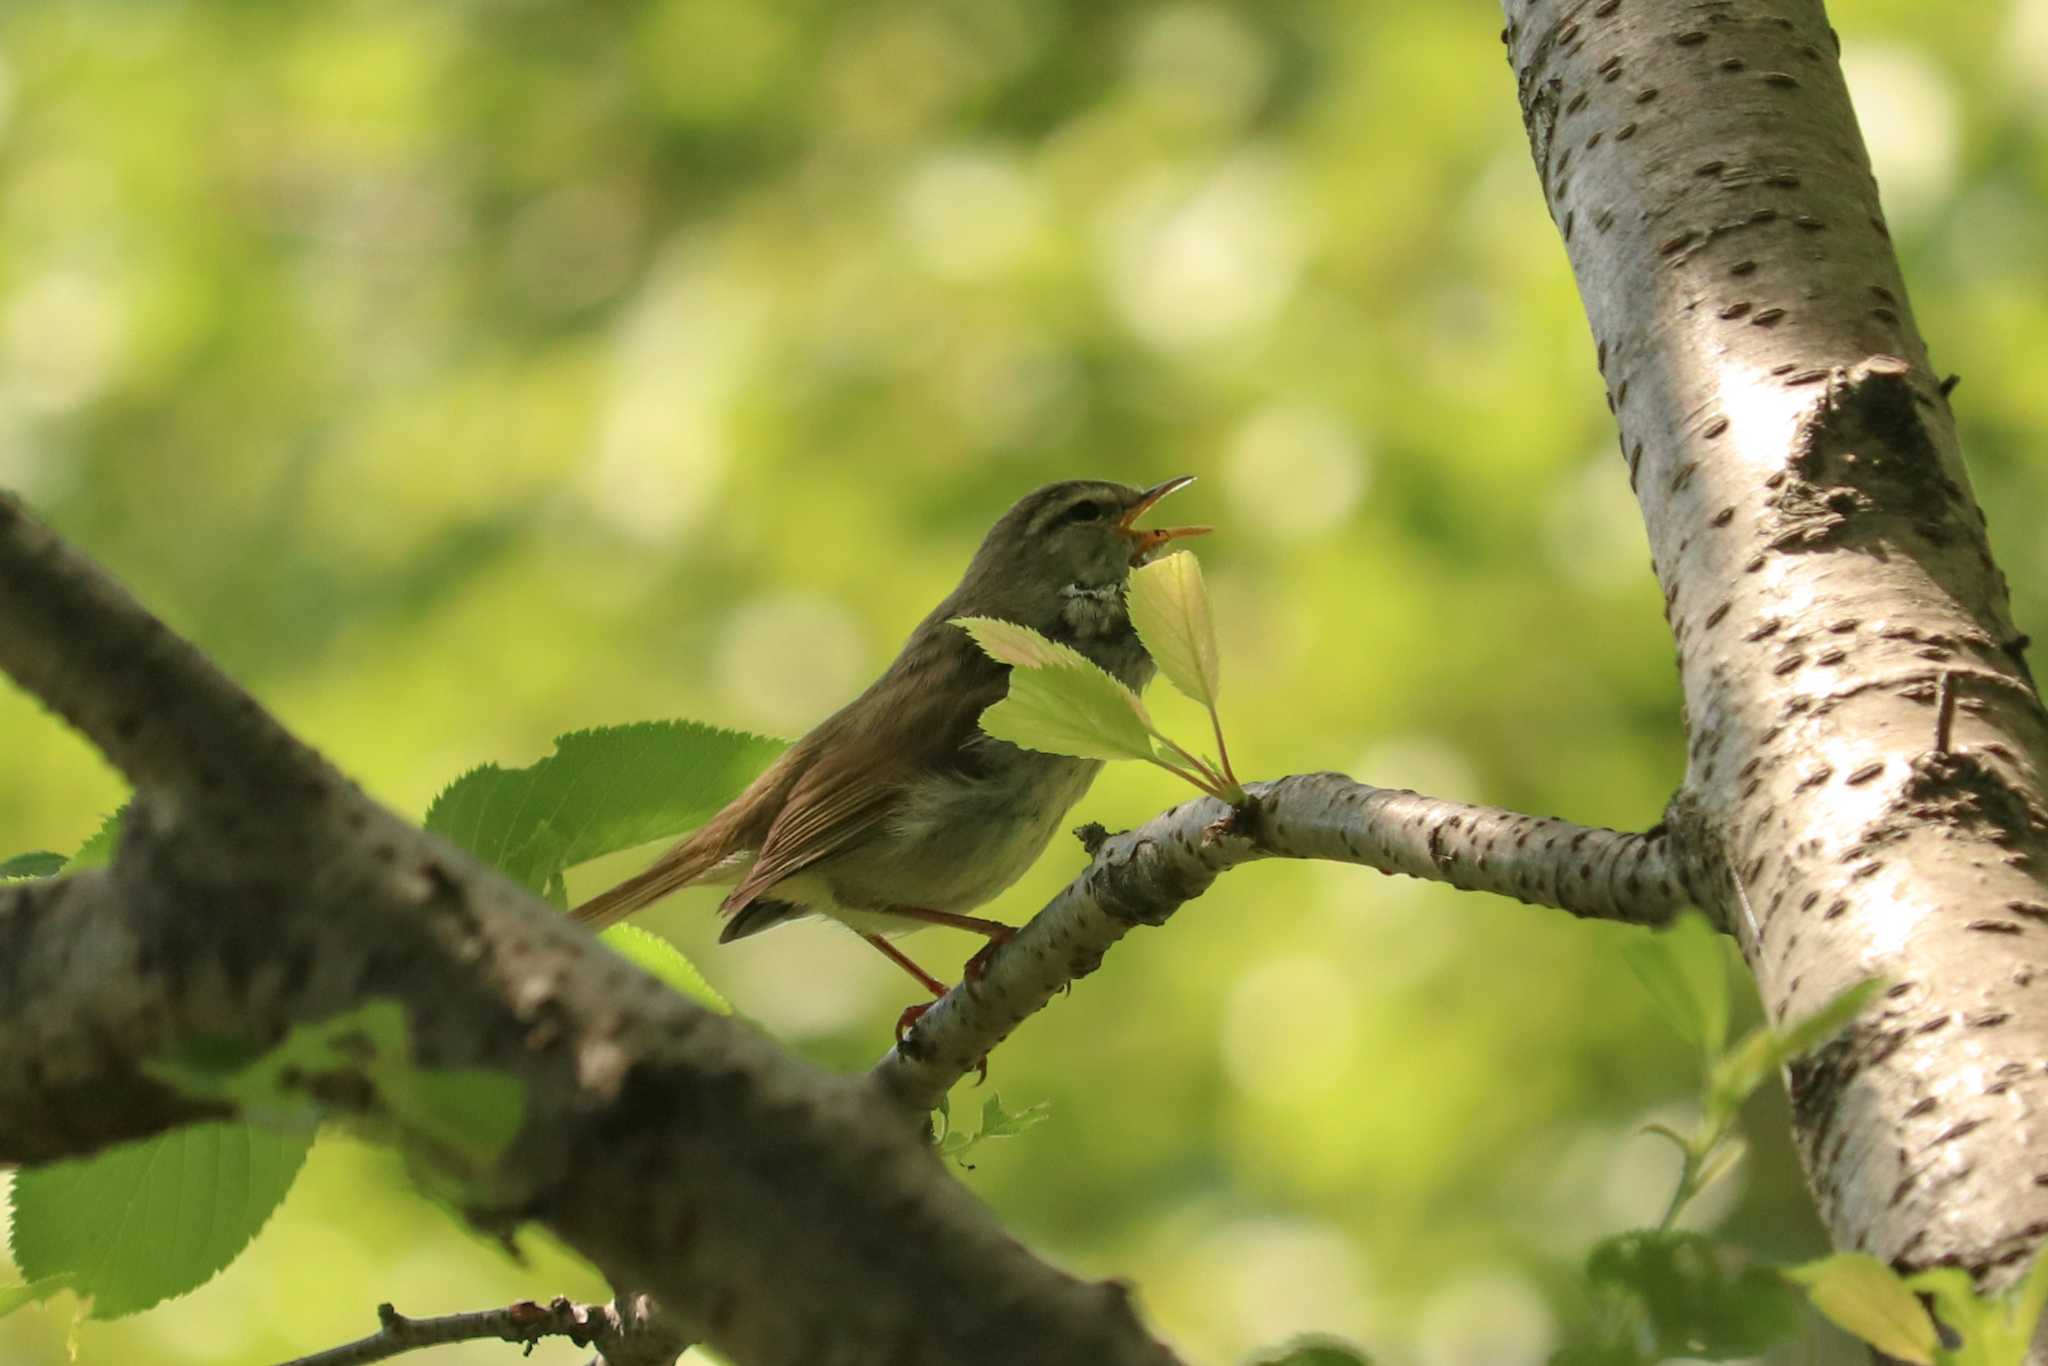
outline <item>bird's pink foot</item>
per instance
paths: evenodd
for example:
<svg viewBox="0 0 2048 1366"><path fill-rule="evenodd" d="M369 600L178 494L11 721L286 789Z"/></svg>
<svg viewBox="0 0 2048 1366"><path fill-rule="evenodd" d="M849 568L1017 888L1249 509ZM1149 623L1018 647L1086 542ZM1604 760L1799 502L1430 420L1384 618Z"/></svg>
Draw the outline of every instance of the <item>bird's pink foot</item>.
<svg viewBox="0 0 2048 1366"><path fill-rule="evenodd" d="M899 1016L895 1030L896 1044L901 1047L913 1026L936 1002L914 1004L906 1007ZM977 1086L987 1081L988 1059L985 1054L975 1065L977 1073Z"/></svg>
<svg viewBox="0 0 2048 1366"><path fill-rule="evenodd" d="M963 967L963 978L968 984L977 983L984 979L997 951L1016 937L1016 929L1005 927L999 932L990 932L987 944L973 955Z"/></svg>
<svg viewBox="0 0 2048 1366"><path fill-rule="evenodd" d="M895 1041L900 1046L905 1040L912 1027L936 1002L915 1003L905 1008L899 1016L895 1026Z"/></svg>

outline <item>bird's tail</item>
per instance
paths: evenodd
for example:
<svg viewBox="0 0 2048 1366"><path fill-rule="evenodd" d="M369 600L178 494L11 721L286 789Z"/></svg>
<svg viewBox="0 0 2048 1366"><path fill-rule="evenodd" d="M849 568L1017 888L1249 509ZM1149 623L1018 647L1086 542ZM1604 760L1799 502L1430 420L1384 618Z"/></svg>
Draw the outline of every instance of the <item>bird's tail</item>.
<svg viewBox="0 0 2048 1366"><path fill-rule="evenodd" d="M599 930L697 880L718 860L714 852L700 848L693 839L671 848L649 869L612 887L571 910L571 917L595 930Z"/></svg>

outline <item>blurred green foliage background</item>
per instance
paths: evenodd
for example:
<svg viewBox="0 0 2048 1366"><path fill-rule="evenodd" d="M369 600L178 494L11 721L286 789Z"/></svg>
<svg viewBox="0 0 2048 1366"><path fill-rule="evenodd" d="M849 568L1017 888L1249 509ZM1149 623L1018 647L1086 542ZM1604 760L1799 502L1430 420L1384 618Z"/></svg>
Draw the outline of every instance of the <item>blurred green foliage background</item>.
<svg viewBox="0 0 2048 1366"><path fill-rule="evenodd" d="M379 796L410 814L473 763L527 763L569 728L671 714L794 735L856 692L953 581L987 523L1020 494L1053 478L1203 476L1172 514L1220 526L1200 548L1219 603L1234 754L1247 777L1314 769L1626 827L1653 822L1683 763L1671 650L1565 259L1539 200L1489 4L1054 0L12 0L0 8L0 484L17 490ZM1539 1362L1574 1314L1571 1271L1593 1237L1657 1217L1674 1158L1637 1126L1678 1112L1695 1079L1616 951L1621 931L1353 869L1264 865L1234 873L1164 932L1140 934L998 1053L991 1082L1013 1106L1051 1099L1055 1118L962 1174L1027 1242L1084 1273L1132 1277L1158 1327L1197 1360L1222 1362L1305 1329L1350 1334L1393 1363ZM1925 0L1842 0L1834 15L1922 327L1946 370L2022 627L2048 640L2041 434L2048 421L2048 0L1953 6L1931 25ZM536 1239L526 1268L455 1228L377 1151L333 1140L247 1257L196 1296L136 1320L81 1329L82 1361L256 1363L359 1336L384 1298L417 1315L603 1287ZM716 949L711 894L686 894L645 921L680 940L737 1007L827 1067L864 1067L913 991L876 953L817 923ZM124 791L94 753L17 692L0 687L0 852L77 846ZM1776 1107L1749 1116L1758 1154L1697 1216L1771 1257L1821 1248ZM1076 813L1121 828L1184 796L1164 774L1121 765ZM66 1307L0 1321L0 1359L64 1362ZM995 912L1020 920L1083 861L1066 841ZM910 947L949 974L973 942L934 930ZM433 1360L499 1363L511 1348L477 1345ZM587 869L577 893L634 865Z"/></svg>

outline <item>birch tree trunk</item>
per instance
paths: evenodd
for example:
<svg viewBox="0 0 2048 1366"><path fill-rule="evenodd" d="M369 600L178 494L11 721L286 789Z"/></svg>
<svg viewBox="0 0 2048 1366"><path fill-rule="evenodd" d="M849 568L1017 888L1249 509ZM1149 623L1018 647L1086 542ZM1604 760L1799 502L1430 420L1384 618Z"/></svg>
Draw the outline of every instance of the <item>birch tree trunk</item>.
<svg viewBox="0 0 2048 1366"><path fill-rule="evenodd" d="M1692 891L1739 941L1773 1020L1796 1018L1870 975L1891 985L1852 1030L1788 1077L1798 1146L1832 1239L1909 1269L1958 1264L1990 1288L2010 1282L2048 1234L2048 1157L2035 1130L2048 1087L2047 724L1962 460L1947 391L1918 333L1838 61L1839 41L1818 1L1505 0L1506 40L1536 167L1583 296L1630 480L1642 507L1678 653L1689 731L1688 768L1669 818Z"/></svg>

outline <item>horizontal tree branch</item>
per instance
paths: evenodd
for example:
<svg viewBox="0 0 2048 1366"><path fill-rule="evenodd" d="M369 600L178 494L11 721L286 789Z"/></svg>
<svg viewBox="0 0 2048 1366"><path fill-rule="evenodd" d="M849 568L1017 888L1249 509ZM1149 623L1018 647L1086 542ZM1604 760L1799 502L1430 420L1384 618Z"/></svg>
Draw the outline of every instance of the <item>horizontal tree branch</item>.
<svg viewBox="0 0 2048 1366"><path fill-rule="evenodd" d="M1369 786L1335 773L1317 773L1246 785L1251 802L1236 811L1215 797L1188 801L1134 830L1100 841L1091 864L993 955L985 976L956 987L920 1017L901 1044L884 1056L872 1074L886 1093L921 1115L1015 1029L1076 978L1093 972L1110 946L1136 925L1159 925L1231 867L1266 858L1314 859L1356 864L1509 897L1585 917L1643 924L1664 923L1689 901L1665 832L1626 833Z"/></svg>

